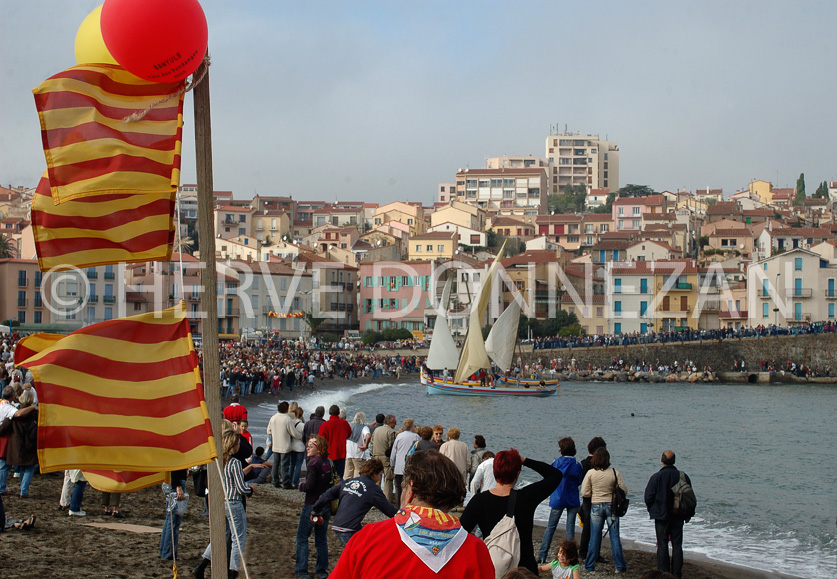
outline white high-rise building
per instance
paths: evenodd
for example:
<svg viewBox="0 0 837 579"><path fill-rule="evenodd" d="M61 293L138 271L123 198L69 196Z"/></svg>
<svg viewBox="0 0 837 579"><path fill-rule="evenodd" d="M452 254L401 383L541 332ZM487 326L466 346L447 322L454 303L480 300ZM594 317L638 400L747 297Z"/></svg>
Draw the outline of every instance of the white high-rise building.
<svg viewBox="0 0 837 579"><path fill-rule="evenodd" d="M608 189L613 192L619 189L619 143L601 140L597 135L583 135L577 132L558 131L554 127L546 141L545 155L549 160L549 193L564 193L568 187L583 184L589 192L592 189Z"/></svg>

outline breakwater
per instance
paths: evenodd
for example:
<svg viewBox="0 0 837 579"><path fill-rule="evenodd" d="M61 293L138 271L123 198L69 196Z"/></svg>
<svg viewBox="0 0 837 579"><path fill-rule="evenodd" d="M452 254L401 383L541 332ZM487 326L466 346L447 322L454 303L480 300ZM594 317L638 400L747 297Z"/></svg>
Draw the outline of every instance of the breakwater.
<svg viewBox="0 0 837 579"><path fill-rule="evenodd" d="M529 364L540 359L545 363L560 356L566 366L574 357L579 368L585 369L589 366L607 368L615 360L623 360L627 366L637 361L656 365L658 359L661 364L671 364L676 360L681 363L686 359L691 360L700 372L705 367L710 367L714 373L732 371L734 362L743 360L747 371L758 372L761 360L772 361L783 367L789 361L823 370L831 368L831 375L837 374L837 333L787 336L714 340L592 347L534 350L524 347L522 358Z"/></svg>

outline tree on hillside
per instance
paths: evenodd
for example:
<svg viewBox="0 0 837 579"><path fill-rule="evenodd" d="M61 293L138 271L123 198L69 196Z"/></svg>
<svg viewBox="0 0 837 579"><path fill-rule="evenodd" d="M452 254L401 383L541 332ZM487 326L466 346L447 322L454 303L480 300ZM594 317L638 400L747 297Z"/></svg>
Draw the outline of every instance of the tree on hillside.
<svg viewBox="0 0 837 579"><path fill-rule="evenodd" d="M806 197L804 173L801 172L796 184L796 194L794 202L794 205L803 205Z"/></svg>
<svg viewBox="0 0 837 579"><path fill-rule="evenodd" d="M586 184L579 184L567 188L563 194L552 194L548 196L548 209L550 213L557 213L561 214L570 213L579 213L584 210L587 191Z"/></svg>
<svg viewBox="0 0 837 579"><path fill-rule="evenodd" d="M619 197L642 197L657 194L654 190L648 186L644 185L628 184L617 191Z"/></svg>
<svg viewBox="0 0 837 579"><path fill-rule="evenodd" d="M608 194L605 204L594 208L589 212L599 214L612 213L612 205L618 193L613 192Z"/></svg>
<svg viewBox="0 0 837 579"><path fill-rule="evenodd" d="M513 236L507 237L492 230L487 230L487 243L490 250L496 253L503 245L504 241L508 240L505 249L504 257L508 257L516 255L523 252L525 249L525 243L517 237Z"/></svg>
<svg viewBox="0 0 837 579"><path fill-rule="evenodd" d="M828 199L828 185L826 181L822 181L818 186L812 197L817 198Z"/></svg>

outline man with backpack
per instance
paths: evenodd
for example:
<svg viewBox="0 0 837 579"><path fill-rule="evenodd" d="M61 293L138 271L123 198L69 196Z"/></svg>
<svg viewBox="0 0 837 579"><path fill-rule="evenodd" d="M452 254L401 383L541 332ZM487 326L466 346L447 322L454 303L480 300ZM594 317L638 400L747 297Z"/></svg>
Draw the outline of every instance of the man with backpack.
<svg viewBox="0 0 837 579"><path fill-rule="evenodd" d="M644 494L645 502L651 519L655 520L655 526L657 545L657 570L664 572L670 572L678 578L682 577L683 556L682 544L684 523L689 521L694 515L697 501L688 476L675 467L675 453L671 450L666 450L661 456L662 468L651 476ZM668 545L670 540L672 547L670 557Z"/></svg>

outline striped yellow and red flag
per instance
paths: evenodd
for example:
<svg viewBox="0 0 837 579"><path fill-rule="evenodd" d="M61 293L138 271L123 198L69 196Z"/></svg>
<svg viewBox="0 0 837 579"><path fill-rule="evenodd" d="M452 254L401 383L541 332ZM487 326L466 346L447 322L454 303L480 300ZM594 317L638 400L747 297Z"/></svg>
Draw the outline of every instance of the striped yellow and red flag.
<svg viewBox="0 0 837 579"><path fill-rule="evenodd" d="M90 195L109 193L175 193L180 177L183 95L178 93L183 87L183 83L157 83L141 79L115 65L96 64L75 66L49 78L33 90L39 116L52 196L56 204ZM156 103L141 120L126 123L123 119ZM172 95L166 102L158 102Z"/></svg>
<svg viewBox="0 0 837 579"><path fill-rule="evenodd" d="M206 463L217 457L207 410L203 395L197 356L194 349L183 303L178 307L90 325L66 336L39 334L22 339L15 350L15 364L31 369L39 399L38 442L39 463L43 473L67 469L129 471L152 473L168 472Z"/></svg>
<svg viewBox="0 0 837 579"><path fill-rule="evenodd" d="M104 194L85 197L55 205L50 194L49 183L45 173L36 189L31 210L35 247L41 271L88 267L122 262L129 263L170 259L174 234L173 216L175 205L175 193Z"/></svg>
<svg viewBox="0 0 837 579"><path fill-rule="evenodd" d="M120 493L131 492L166 482L170 482L170 472L157 473L124 471L91 471L85 470L83 473L89 484L94 488L102 492L115 493Z"/></svg>

